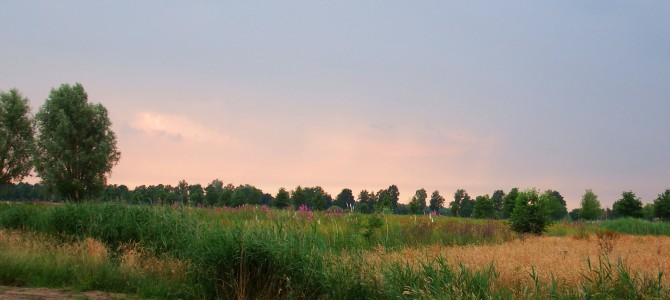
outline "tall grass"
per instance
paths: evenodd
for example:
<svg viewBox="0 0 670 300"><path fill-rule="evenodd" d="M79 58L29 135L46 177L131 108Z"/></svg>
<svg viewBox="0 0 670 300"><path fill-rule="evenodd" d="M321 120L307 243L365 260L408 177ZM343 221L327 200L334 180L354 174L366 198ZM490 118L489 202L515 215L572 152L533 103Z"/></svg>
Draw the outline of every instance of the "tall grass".
<svg viewBox="0 0 670 300"><path fill-rule="evenodd" d="M80 290L102 290L126 293L151 298L193 297L199 294L191 289L185 277L173 276L165 276L157 270L164 265L155 265L156 262L168 262L168 267L175 267L174 260L145 259L137 258L131 262L124 258L115 259L109 255L109 249L101 242L88 238L77 242L63 243L52 237L41 234L0 229L0 285L51 287L73 287ZM184 274L188 270L171 268L178 273Z"/></svg>
<svg viewBox="0 0 670 300"><path fill-rule="evenodd" d="M519 281L513 284L502 278L497 264L490 261L481 269L450 261L449 253L429 256L431 246L441 250L450 245L474 254L481 245L497 245L518 239L503 221L469 220L431 216L362 215L346 212L312 212L308 210L275 210L259 207L204 209L181 207L157 207L90 203L75 205L0 204L0 225L27 236L26 240L46 241L48 250L29 251L34 254L48 252L53 256L28 256L7 245L0 257L0 283L16 285L76 286L81 289L99 289L160 298L287 299L469 298L581 298L585 296L600 298L623 296L644 297L666 296L662 280L654 281L629 269L621 262L613 266L606 260L584 273L585 283L577 287L566 287L563 277L543 280L533 269L525 275L532 281ZM425 253L425 259L417 260L408 254ZM622 287L635 290L630 294L619 293ZM602 280L593 276L606 273Z"/></svg>
<svg viewBox="0 0 670 300"><path fill-rule="evenodd" d="M623 218L601 223L601 227L621 233L637 235L670 235L670 223L657 221L650 221L641 219L629 218Z"/></svg>

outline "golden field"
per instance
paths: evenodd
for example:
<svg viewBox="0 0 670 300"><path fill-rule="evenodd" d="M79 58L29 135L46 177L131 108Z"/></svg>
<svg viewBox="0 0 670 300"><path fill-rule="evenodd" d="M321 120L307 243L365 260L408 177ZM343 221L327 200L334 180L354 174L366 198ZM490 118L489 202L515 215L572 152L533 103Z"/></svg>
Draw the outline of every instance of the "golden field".
<svg viewBox="0 0 670 300"><path fill-rule="evenodd" d="M396 251L386 251L382 248L369 252L364 260L371 269L380 269L385 265L397 263L418 267L420 263L430 263L435 257L443 257L453 268L461 265L471 270L481 270L493 263L499 275L497 284L512 288L516 286L530 286L534 282L530 274L533 267L541 282L550 283L552 274L557 282L577 289L588 280L584 277L590 274L587 258L590 258L592 265L597 265L599 254L609 258L614 266L619 258L629 270L647 278L656 279L660 271L667 275L670 268L670 237L662 236L642 236L620 235L610 242L612 246L610 254L605 254L602 246L599 246L599 239L593 236L588 239L579 239L572 237L564 237L532 236L496 245L474 245L450 247L444 246L428 246L417 248L407 248ZM664 286L670 285L670 277L664 276L662 280Z"/></svg>

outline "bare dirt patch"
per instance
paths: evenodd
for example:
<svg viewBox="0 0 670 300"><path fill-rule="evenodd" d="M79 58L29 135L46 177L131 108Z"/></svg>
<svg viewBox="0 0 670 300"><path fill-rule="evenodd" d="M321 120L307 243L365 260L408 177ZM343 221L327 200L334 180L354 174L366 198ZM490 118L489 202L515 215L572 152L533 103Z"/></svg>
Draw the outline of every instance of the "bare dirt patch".
<svg viewBox="0 0 670 300"><path fill-rule="evenodd" d="M122 294L117 294L97 291L77 292L65 289L33 288L0 286L0 299L11 300L52 300L75 299L105 300L118 299L131 299L133 298Z"/></svg>

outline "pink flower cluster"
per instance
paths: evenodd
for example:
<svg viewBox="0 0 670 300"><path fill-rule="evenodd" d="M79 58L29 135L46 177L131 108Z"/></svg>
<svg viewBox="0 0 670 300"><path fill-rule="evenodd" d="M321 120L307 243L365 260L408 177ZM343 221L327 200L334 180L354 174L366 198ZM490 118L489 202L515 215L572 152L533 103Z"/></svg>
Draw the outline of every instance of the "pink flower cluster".
<svg viewBox="0 0 670 300"><path fill-rule="evenodd" d="M312 211L304 204L299 207L298 211L295 212L294 217L303 222L307 221L311 221L314 217L314 215Z"/></svg>

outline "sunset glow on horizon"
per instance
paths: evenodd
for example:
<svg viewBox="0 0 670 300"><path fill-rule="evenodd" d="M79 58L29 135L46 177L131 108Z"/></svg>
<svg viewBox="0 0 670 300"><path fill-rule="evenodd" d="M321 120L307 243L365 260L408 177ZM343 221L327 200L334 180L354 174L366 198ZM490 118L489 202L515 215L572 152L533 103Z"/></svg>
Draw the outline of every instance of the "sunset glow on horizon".
<svg viewBox="0 0 670 300"><path fill-rule="evenodd" d="M648 203L670 186L670 98L670 4L663 2L570 1L555 3L424 3L392 1L379 5L357 2L319 3L304 1L263 4L205 1L196 3L115 1L106 3L73 1L17 1L4 4L0 17L4 34L1 46L0 91L16 88L30 100L34 115L53 88L65 83L81 82L93 103L101 103L108 109L122 156L108 183L136 185L177 184L179 180L206 185L215 179L236 185L251 184L274 196L280 187L291 190L298 186L321 186L334 197L343 189L377 191L394 184L400 188L400 203L407 203L417 189L439 190L449 203L456 189L464 189L473 197L501 189L507 192L514 187L558 190L566 199L569 209L578 207L585 189L593 189L605 208L630 189Z"/></svg>

